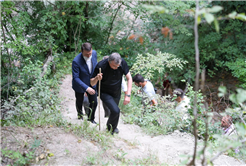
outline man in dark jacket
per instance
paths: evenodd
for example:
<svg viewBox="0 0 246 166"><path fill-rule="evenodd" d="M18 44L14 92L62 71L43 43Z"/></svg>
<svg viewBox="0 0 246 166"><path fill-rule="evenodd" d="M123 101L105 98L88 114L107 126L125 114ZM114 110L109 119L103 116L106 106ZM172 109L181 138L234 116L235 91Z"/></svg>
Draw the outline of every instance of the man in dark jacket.
<svg viewBox="0 0 246 166"><path fill-rule="evenodd" d="M90 79L92 75L97 64L97 53L94 49L93 51L90 43L85 43L81 45L81 50L82 52L77 55L74 59L72 63L72 76L73 74L72 87L75 91L76 103L76 107L78 115L78 119L82 119L83 121L83 117L82 106L84 98L84 93L86 92L89 100L90 106L89 104L90 110L88 114L88 120L92 123L96 124L95 120L94 122L95 117L95 113L97 105L97 97L96 86L90 86Z"/></svg>
<svg viewBox="0 0 246 166"><path fill-rule="evenodd" d="M118 106L120 100L121 94L121 90L122 76L125 75L127 80L127 92L126 92L123 104L125 105L129 103L130 101L130 97L132 85L132 79L131 75L129 71L129 68L125 60L117 53L112 53L109 57L108 59L103 60L98 63L92 76L91 81L91 85L96 85L100 79L101 81L101 93L100 97L104 104L108 107L110 111L110 115L108 120L107 123L107 127L110 132L111 130L111 134L117 133L119 132L118 127L117 129L120 114L120 110ZM101 68L101 73L99 73L99 68Z"/></svg>

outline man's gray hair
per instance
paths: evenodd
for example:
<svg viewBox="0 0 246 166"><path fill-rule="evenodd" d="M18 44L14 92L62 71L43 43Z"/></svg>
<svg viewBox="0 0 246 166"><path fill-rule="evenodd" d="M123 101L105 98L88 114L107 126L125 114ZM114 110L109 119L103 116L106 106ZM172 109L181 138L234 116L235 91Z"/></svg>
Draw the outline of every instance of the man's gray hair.
<svg viewBox="0 0 246 166"><path fill-rule="evenodd" d="M108 56L104 56L103 59L104 60L110 57L107 55Z"/></svg>
<svg viewBox="0 0 246 166"><path fill-rule="evenodd" d="M121 58L120 54L118 53L113 53L109 56L108 60L109 62L113 61L117 64L121 64L122 59Z"/></svg>

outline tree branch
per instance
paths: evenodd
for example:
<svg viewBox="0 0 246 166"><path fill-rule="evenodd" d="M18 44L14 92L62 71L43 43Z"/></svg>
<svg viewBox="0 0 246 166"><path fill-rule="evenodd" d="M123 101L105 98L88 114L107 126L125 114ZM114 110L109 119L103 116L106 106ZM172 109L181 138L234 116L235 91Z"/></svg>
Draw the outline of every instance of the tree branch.
<svg viewBox="0 0 246 166"><path fill-rule="evenodd" d="M77 26L76 30L74 34L74 38L75 48L75 56L77 52L77 45L76 40L76 36L78 28L79 27L81 26L81 18L80 16L79 24ZM80 31L80 30L79 29L79 31Z"/></svg>
<svg viewBox="0 0 246 166"><path fill-rule="evenodd" d="M193 113L194 117L193 122L193 132L195 139L195 143L193 157L189 164L187 165L192 166L197 165L195 164L197 149L197 129L196 125L197 115L197 95L199 87L199 76L200 72L199 55L198 38L198 22L197 22L199 7L199 0L196 0L196 4L195 21L194 27L195 41L195 50L196 68L196 72L195 89L195 93L194 104Z"/></svg>
<svg viewBox="0 0 246 166"><path fill-rule="evenodd" d="M48 67L51 61L52 62L53 61L52 50L50 47L50 55L47 56L49 57L47 57L43 66L43 73L42 71L41 76L42 78L45 74Z"/></svg>
<svg viewBox="0 0 246 166"><path fill-rule="evenodd" d="M222 154L228 150L234 147L232 146L228 146L227 148L220 152L215 155L210 161L212 162ZM242 143L242 144L246 142L246 139L243 140L239 142ZM240 147L242 147L241 145Z"/></svg>
<svg viewBox="0 0 246 166"><path fill-rule="evenodd" d="M9 73L10 75L9 71L9 67L8 70L8 82L7 86L8 85L7 95L7 99L8 101L9 92L10 78ZM7 49L6 47L7 51L9 58L8 56L9 62L9 66L11 66L10 54L8 50L8 47ZM4 41L6 45L6 40L5 33L3 28L3 24L2 27L2 28L4 40Z"/></svg>
<svg viewBox="0 0 246 166"><path fill-rule="evenodd" d="M13 37L9 32L6 26L6 24L3 24L3 25L6 30L7 34L11 37L12 41L15 41ZM3 30L3 27L2 28Z"/></svg>
<svg viewBox="0 0 246 166"><path fill-rule="evenodd" d="M207 145L208 139L208 135L209 137L208 132L208 117L206 112L205 123L206 126L204 127L206 127L205 138L204 146L202 152L203 156L202 161L202 165L205 166L207 165L205 152L206 152ZM205 107L205 109L208 110L208 106L206 102Z"/></svg>
<svg viewBox="0 0 246 166"><path fill-rule="evenodd" d="M107 39L105 43L105 46L107 44L112 30L113 28L113 24L118 12L119 11L121 6L122 6L122 2L118 7L118 8L112 20L109 31L108 32Z"/></svg>
<svg viewBox="0 0 246 166"><path fill-rule="evenodd" d="M241 120L244 124L246 127L246 124L242 116L243 115L239 115L239 116Z"/></svg>

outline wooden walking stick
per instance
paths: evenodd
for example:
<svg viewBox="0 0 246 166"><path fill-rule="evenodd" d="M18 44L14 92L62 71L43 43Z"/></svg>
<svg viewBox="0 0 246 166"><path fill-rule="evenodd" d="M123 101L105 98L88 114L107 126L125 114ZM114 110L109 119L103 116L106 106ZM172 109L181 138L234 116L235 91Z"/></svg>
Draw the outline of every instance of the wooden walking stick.
<svg viewBox="0 0 246 166"><path fill-rule="evenodd" d="M101 84L101 80L99 80L98 94L99 98L99 103L98 101L99 109L98 108L99 115L99 131L101 129L100 124L100 92ZM99 74L101 74L101 68L99 68Z"/></svg>

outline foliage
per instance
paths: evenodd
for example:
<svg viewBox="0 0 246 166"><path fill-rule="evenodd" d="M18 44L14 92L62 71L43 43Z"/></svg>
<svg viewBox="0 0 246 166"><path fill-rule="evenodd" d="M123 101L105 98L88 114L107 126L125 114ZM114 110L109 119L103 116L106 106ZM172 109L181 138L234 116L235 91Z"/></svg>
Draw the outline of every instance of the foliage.
<svg viewBox="0 0 246 166"><path fill-rule="evenodd" d="M103 150L107 150L110 145L111 141L112 141L110 137L109 138L110 134L112 136L109 132L103 132L99 131L94 127L89 127L91 122L84 120L82 125L73 124L69 123L67 125L66 131L72 132L73 133L78 136L85 138L85 139L97 142L102 148Z"/></svg>
<svg viewBox="0 0 246 166"><path fill-rule="evenodd" d="M182 130L186 124L181 121L182 117L181 115L176 113L174 109L174 103L167 100L164 97L156 96L158 100L157 100L159 104L158 105L153 107L147 104L143 104L143 98L144 98L148 97L144 94L137 94L137 86L132 86L133 90L132 90L134 94L136 94L131 97L131 102L127 105L123 105L123 101L121 99L119 106L121 108L123 116L123 120L127 123L134 124L136 124L140 126L144 129L144 131L150 134L155 135L166 134L174 131L175 130Z"/></svg>
<svg viewBox="0 0 246 166"><path fill-rule="evenodd" d="M136 59L136 61L131 69L131 71L133 74L133 76L138 73L142 73L140 74L143 75L144 78L157 81L159 78L163 78L163 77L166 72L171 73L170 76L174 76L177 71L181 71L184 67L184 65L188 63L188 62L179 58L178 58L174 55L167 53L163 53L159 52L155 55L148 53L144 56L141 54L138 55ZM174 70L176 72L171 72Z"/></svg>
<svg viewBox="0 0 246 166"><path fill-rule="evenodd" d="M13 160L12 165L21 166L29 165L35 158L35 153L36 149L40 146L40 140L37 140L35 139L33 144L29 147L28 148L26 152L22 154L22 153L18 151L12 150L6 149L8 148L1 149L2 155L3 158L8 159L6 158Z"/></svg>
<svg viewBox="0 0 246 166"><path fill-rule="evenodd" d="M13 159L14 161L13 165L20 166L29 164L34 158L34 156L33 152L30 152L24 156L18 151L15 151L4 149L1 150L2 152L3 157Z"/></svg>
<svg viewBox="0 0 246 166"><path fill-rule="evenodd" d="M235 59L237 60L233 62L227 62L226 64L228 68L232 71L232 75L238 78L239 78L239 79L242 83L243 84L238 85L242 88L246 89L246 59L244 58L237 58L239 59Z"/></svg>
<svg viewBox="0 0 246 166"><path fill-rule="evenodd" d="M13 94L12 86L16 86L19 78L19 73L23 72L23 68L30 62L35 64L39 61L44 63L45 59L50 55L54 57L53 65L66 70L71 66L67 61L72 61L75 55L79 54L81 44L86 41L92 43L93 49L98 50L99 56L109 55L113 52L119 52L126 60L130 67L133 65L136 55L144 51L145 45L136 41L127 39L127 37L139 29L134 25L137 18L141 16L143 20L148 16L144 13L144 9L136 4L134 5L130 2L111 2L107 3L100 1L95 2L81 1L57 1L53 2L33 1L27 1L23 2L15 1L1 1L2 8L1 12L2 16L2 28L3 32L2 39L3 43L2 47L1 70L1 81L2 93L1 98L6 99ZM132 13L133 19L122 19L130 16L126 14L127 9ZM50 74L51 78L55 71L53 69ZM31 87L33 85L28 83L27 86ZM132 27L125 28L127 25ZM123 32L123 36L119 33ZM60 65L65 63L67 65Z"/></svg>
<svg viewBox="0 0 246 166"><path fill-rule="evenodd" d="M245 12L245 2L212 2L212 3L201 1L200 4L202 7L199 12L199 36L203 36L199 38L200 62L201 69L205 68L210 76L214 75L215 71L220 71L224 70L228 71L228 69L235 70L230 64L234 63L236 59L244 62L245 52L245 29L244 23L245 19L244 14L237 14L240 13ZM182 80L185 76L185 79L191 78L192 82L194 79L195 64L194 47L194 36L193 32L194 18L193 20L194 12L195 2L177 1L173 2L167 1L169 2L153 2L153 5L157 5L166 9L166 13L156 12L149 15L151 20L146 26L150 28L148 32L152 38L155 38L153 46L158 46L160 51L170 53L189 62L189 65L180 72L177 80ZM167 38L166 34L162 32L163 28L167 29L169 34L172 33L173 39ZM151 30L156 28L155 35ZM207 20L210 23L215 22L212 24L206 24ZM239 74L235 74L233 75L239 78ZM233 18L240 17L240 20ZM217 15L223 16L218 18ZM219 27L220 31L217 31Z"/></svg>
<svg viewBox="0 0 246 166"><path fill-rule="evenodd" d="M40 1L2 1L1 6L2 25L1 70L1 97L3 101L1 106L2 114L2 125L12 125L29 126L53 124L60 126L66 124L61 119L57 87L60 83L60 78L66 73L71 73L71 61L80 51L80 45L87 41L92 43L93 49L97 50L100 58L113 52L119 52L132 68L133 73L138 72L150 79L156 80L166 72L169 72L175 82L184 79L193 79L195 75L194 42L193 27L194 21L193 17L195 2L189 1L122 2L114 1L110 2L98 1L94 2L84 1L57 1L53 3ZM205 68L212 76L216 71L229 70L244 83L245 81L245 52L246 48L245 41L245 16L241 13L246 11L245 2L207 2L203 1L199 3L204 7L200 10L199 25L199 44L201 69ZM142 96L136 96L136 88L131 104L126 106L121 105L127 123L135 123L148 129L153 134L164 134L177 130L183 130L189 123L183 122L180 116L175 113L173 105L167 102L160 105L154 109L150 107L143 108L141 101ZM240 135L236 139L242 139L246 124L239 121L245 116L244 90L240 89L230 99L235 103L235 107L227 110L237 121L236 126ZM199 116L197 121L198 125L199 136L203 138L206 132L204 119L208 116L202 107L202 96L198 93L199 102L198 107ZM90 132L97 135L92 139L106 144L106 139L94 131L90 131L84 123L84 127L78 126L72 126L72 132L86 136ZM5 154L17 160L19 165L30 160L21 158L18 152L6 150ZM54 58L45 75L41 77L43 63L50 54ZM188 94L193 104L194 92L190 87ZM238 141L235 141L232 149L238 146L246 147ZM221 138L209 134L212 140ZM224 141L223 147L227 147L230 141ZM166 100L158 97L158 102L162 103ZM51 65L55 65L57 70L51 70ZM214 20L214 24L205 24L205 22L212 23ZM209 128L210 132L217 129ZM245 89L245 83L240 86ZM223 19L216 16L223 15ZM192 110L188 111L192 117ZM131 12L131 16L126 14ZM162 116L165 120L160 119Z"/></svg>
<svg viewBox="0 0 246 166"><path fill-rule="evenodd" d="M150 154L150 156L146 158L142 158L138 159L135 158L134 160L131 160L127 161L128 166L129 165L159 165L161 164L160 161L159 161L157 156L153 154Z"/></svg>
<svg viewBox="0 0 246 166"><path fill-rule="evenodd" d="M2 106L2 126L13 124L21 126L31 125L54 124L59 125L63 123L60 118L60 115L58 111L60 109L59 106L60 101L57 96L58 92L57 85L59 85L58 79L49 80L45 78L47 77L41 78L41 71L37 64L34 64L30 62L30 64L24 67L22 72L18 83L23 86L17 86L13 87L13 92L16 97L11 97L9 101L4 102ZM33 84L32 88L26 87L29 80Z"/></svg>
<svg viewBox="0 0 246 166"><path fill-rule="evenodd" d="M228 136L223 135L223 133L219 133L213 136L216 138L214 142L210 142L209 145L209 149L211 149L211 152L218 151L218 153L221 151L225 151L231 156L238 158L242 160L245 160L246 153L245 148L245 132L246 128L245 117L246 107L245 103L246 101L246 97L245 95L246 91L242 89L237 89L237 93L230 94L229 98L235 105L231 108L227 108L223 114L224 115L229 115L233 117L233 121L235 128L236 132L237 133L232 135ZM227 94L227 91L225 87L220 87L219 90L220 91L219 96L221 97Z"/></svg>
<svg viewBox="0 0 246 166"><path fill-rule="evenodd" d="M194 107L195 93L196 93L196 97L197 105L196 104L197 112L197 134L200 138L205 139L205 135L208 134L209 141L210 140L214 140L214 134L219 132L219 128L218 123L212 124L211 125L212 119L212 111L211 106L207 106L203 96L200 90L197 92L194 91L192 86L189 85L187 91L186 95L189 97L190 101L190 109L188 109L188 112L190 116L190 120L189 118L187 126L191 124L192 124L192 119L194 119L194 115L193 114ZM188 130L192 133L193 130L191 125L190 129ZM208 123L208 130L206 127L206 123Z"/></svg>

